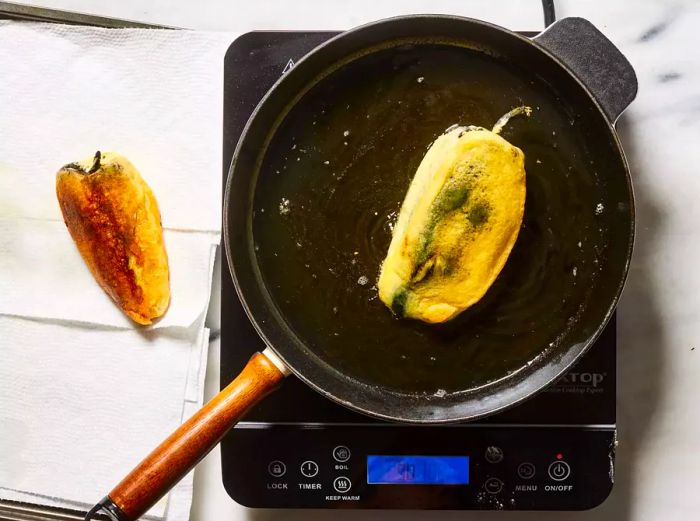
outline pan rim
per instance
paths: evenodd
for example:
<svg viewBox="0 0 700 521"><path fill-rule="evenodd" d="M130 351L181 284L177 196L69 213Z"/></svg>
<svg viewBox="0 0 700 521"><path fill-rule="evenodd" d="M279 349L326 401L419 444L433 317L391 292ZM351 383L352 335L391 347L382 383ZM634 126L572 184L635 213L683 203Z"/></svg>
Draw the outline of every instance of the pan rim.
<svg viewBox="0 0 700 521"><path fill-rule="evenodd" d="M620 158L620 164L624 170L629 198L630 229L628 235L628 246L620 281L599 326L587 340L569 347L567 354L572 355L561 366L560 370L550 374L526 391L515 395L517 399L505 399L503 403L488 407L483 412L454 414L449 412L452 407L441 409L438 399L428 394L419 396L392 392L382 388L381 393L392 393L405 400L425 398L423 406L431 405L433 411L442 413L437 417L426 416L424 407L422 413L412 414L414 407L395 408L391 413L369 407L361 399L357 401L343 399L308 376L309 370L298 368L296 358L291 364L286 352L280 350L269 337L266 327L260 324L240 283L237 262L232 252L230 223L233 178L234 172L246 136L257 115L267 101L287 79L288 74L280 77L257 105L245 126L235 149L230 166L224 197L224 237L229 268L237 294L248 317L260 337L283 361L290 371L313 389L328 398L355 411L380 419L412 423L450 423L481 418L514 406L538 393L563 375L588 349L597 339L613 315L623 289L628 274L634 239L635 210L629 165L614 127L591 92L561 60L531 39L499 26L476 19L447 15L410 15L383 19L366 24L336 35L315 48L302 58L290 72L300 69L311 56L340 40L363 31L387 24L424 19L473 24L496 31L505 37L517 39L549 57L577 83L600 113L608 128L608 132ZM314 354L321 363L339 373L347 380L346 384L368 388L376 387L348 376L340 370ZM464 409L464 402L472 400L468 398L457 401L456 409ZM294 346L290 346L291 350L304 357L308 355ZM530 380L536 375L534 371L525 380ZM288 338L288 344L296 343ZM461 393L450 393L449 397Z"/></svg>

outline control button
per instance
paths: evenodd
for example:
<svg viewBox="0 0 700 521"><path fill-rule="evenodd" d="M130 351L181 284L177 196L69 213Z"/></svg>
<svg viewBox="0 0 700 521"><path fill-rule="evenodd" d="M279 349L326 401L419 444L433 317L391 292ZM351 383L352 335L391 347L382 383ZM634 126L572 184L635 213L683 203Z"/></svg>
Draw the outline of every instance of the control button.
<svg viewBox="0 0 700 521"><path fill-rule="evenodd" d="M548 473L550 478L556 481L563 481L567 479L570 475L571 470L569 464L564 461L555 461L550 464L548 469Z"/></svg>
<svg viewBox="0 0 700 521"><path fill-rule="evenodd" d="M490 463L499 463L503 460L504 456L502 449L496 446L490 446L486 449L485 456L486 460Z"/></svg>
<svg viewBox="0 0 700 521"><path fill-rule="evenodd" d="M530 479L535 476L536 469L533 463L525 462L519 465L517 471L518 476L523 479Z"/></svg>
<svg viewBox="0 0 700 521"><path fill-rule="evenodd" d="M340 446L334 447L333 454L333 458L337 461L341 463L347 462L350 458L351 454L350 450L345 446Z"/></svg>
<svg viewBox="0 0 700 521"><path fill-rule="evenodd" d="M302 463L300 468L302 475L308 478L314 477L318 474L319 468L316 462L308 460Z"/></svg>
<svg viewBox="0 0 700 521"><path fill-rule="evenodd" d="M282 461L276 460L269 463L268 467L268 471L270 475L276 478L283 477L286 472L286 466Z"/></svg>
<svg viewBox="0 0 700 521"><path fill-rule="evenodd" d="M492 494L496 494L500 493L503 488L503 483L500 479L493 477L488 478L484 484L484 488L488 493Z"/></svg>
<svg viewBox="0 0 700 521"><path fill-rule="evenodd" d="M340 493L345 493L349 491L351 487L351 482L349 478L342 476L336 477L333 483L333 486L336 491Z"/></svg>

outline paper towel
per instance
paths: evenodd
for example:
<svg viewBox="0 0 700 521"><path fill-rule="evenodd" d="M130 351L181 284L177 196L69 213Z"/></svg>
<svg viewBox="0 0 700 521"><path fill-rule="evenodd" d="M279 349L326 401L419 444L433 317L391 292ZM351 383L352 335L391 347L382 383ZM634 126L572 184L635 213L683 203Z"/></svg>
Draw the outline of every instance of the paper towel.
<svg viewBox="0 0 700 521"><path fill-rule="evenodd" d="M4 496L13 498L35 496L52 502L86 509L103 496L139 461L179 425L185 412L184 402L187 394L197 394L201 403L203 366L199 354L204 352L208 334L197 330L198 338L155 332L82 328L9 317L0 317L0 329L4 339L10 339L0 352L0 399L2 403L2 419L0 429L3 456L0 460L0 490ZM163 516L165 504L161 502L150 514Z"/></svg>
<svg viewBox="0 0 700 521"><path fill-rule="evenodd" d="M221 147L223 56L234 34L160 30L116 30L30 23L0 22L0 172L0 499L87 510L184 419L201 406L208 334L204 324L221 224ZM136 328L96 284L66 230L55 196L55 172L64 164L93 154L97 150L115 150L130 158L154 191L161 211L171 273L172 304L164 318L149 328ZM192 472L147 514L150 519L188 520L192 488Z"/></svg>
<svg viewBox="0 0 700 521"><path fill-rule="evenodd" d="M219 231L221 220L222 93L224 52L236 35L192 31L88 28L50 24L0 22L0 61L2 68L0 79L0 109L0 215L62 220L56 200L54 177L61 165L93 155L96 150L113 150L125 155L139 170L157 197L164 227L174 229Z"/></svg>
<svg viewBox="0 0 700 521"><path fill-rule="evenodd" d="M37 220L0 218L0 314L107 325L122 328L133 328L134 324L99 286L83 261L63 222ZM170 270L171 304L165 316L150 328L159 328L175 326L188 328L200 317L209 299L209 287L219 234L208 232L189 232L166 230L164 236Z"/></svg>

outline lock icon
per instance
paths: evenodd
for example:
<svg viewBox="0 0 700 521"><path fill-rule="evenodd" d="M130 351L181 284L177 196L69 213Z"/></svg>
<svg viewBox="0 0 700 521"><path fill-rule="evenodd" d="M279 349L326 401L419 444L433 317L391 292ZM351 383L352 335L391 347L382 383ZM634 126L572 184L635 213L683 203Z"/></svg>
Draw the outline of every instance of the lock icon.
<svg viewBox="0 0 700 521"><path fill-rule="evenodd" d="M286 472L286 467L284 463L278 460L270 462L268 466L268 473L273 477L278 478L283 476Z"/></svg>

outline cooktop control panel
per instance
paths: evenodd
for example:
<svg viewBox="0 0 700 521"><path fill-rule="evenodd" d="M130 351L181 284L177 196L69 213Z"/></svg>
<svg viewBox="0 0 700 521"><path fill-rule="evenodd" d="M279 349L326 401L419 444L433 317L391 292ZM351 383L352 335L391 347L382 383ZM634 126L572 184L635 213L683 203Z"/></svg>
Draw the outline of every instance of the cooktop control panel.
<svg viewBox="0 0 700 521"><path fill-rule="evenodd" d="M591 508L601 503L611 491L613 478L614 430L590 428L548 427L505 428L482 426L430 427L362 425L302 429L296 426L246 424L235 430L235 443L227 444L223 462L246 470L231 475L225 486L233 499L248 507L451 509L577 510Z"/></svg>

